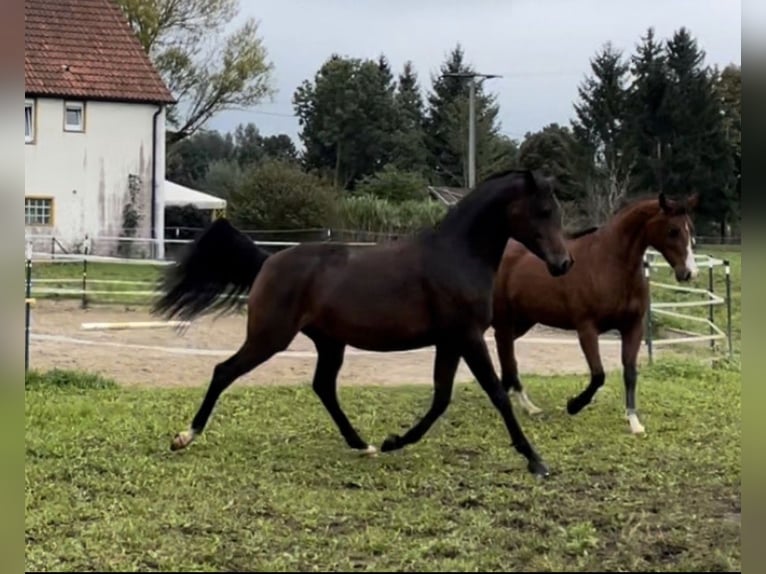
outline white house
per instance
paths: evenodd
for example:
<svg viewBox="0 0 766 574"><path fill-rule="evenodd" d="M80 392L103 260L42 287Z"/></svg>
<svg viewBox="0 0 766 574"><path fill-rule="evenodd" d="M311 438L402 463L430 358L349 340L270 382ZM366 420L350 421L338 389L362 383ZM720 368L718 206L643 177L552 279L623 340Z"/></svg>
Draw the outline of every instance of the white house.
<svg viewBox="0 0 766 574"><path fill-rule="evenodd" d="M66 250L77 250L89 236L93 252L113 254L118 243L105 238L129 235L147 240L136 244L148 255L163 258L165 157L165 107L175 101L134 34L119 7L111 0L25 0L25 222L27 239L34 239L36 250L49 248L53 236Z"/></svg>

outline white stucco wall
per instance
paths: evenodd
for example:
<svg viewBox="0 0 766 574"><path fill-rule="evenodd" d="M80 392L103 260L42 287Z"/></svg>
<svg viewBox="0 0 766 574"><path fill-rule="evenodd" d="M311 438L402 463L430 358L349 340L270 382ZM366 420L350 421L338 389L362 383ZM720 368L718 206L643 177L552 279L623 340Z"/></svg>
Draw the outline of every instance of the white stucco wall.
<svg viewBox="0 0 766 574"><path fill-rule="evenodd" d="M52 197L54 202L54 220L52 226L26 226L27 235L54 235L68 250L82 242L87 234L92 238L93 247L103 252L108 242L98 241L98 237L118 237L123 232L123 209L129 200L129 176L134 175L141 179L134 205L140 216L136 237L151 238L152 137L153 117L158 105L85 101L85 129L82 133L64 131L64 99L32 98L35 103L35 124L34 143L25 144L25 196ZM157 177L157 229L163 229L163 190L165 154L165 115L163 110L158 118ZM140 246L151 254L150 245L147 241Z"/></svg>

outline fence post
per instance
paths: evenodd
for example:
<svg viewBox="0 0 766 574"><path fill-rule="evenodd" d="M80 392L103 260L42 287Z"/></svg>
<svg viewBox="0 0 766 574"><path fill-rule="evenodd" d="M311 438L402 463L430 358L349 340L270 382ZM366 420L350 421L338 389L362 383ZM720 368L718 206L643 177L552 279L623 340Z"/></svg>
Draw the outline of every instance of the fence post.
<svg viewBox="0 0 766 574"><path fill-rule="evenodd" d="M708 260L708 286L710 294L714 293L714 279L713 266L712 261ZM709 329L711 337L715 334L715 330L712 324L714 323L714 309L711 303L708 307L708 318L711 324ZM710 343L710 347L712 351L715 347L715 340L711 338Z"/></svg>
<svg viewBox="0 0 766 574"><path fill-rule="evenodd" d="M733 356L732 331L732 326L731 289L730 264L729 260L724 260L726 284L727 317L727 335L729 356L730 360Z"/></svg>
<svg viewBox="0 0 766 574"><path fill-rule="evenodd" d="M652 332L651 305L650 271L650 265L645 255L644 262L644 273L646 280L647 286L648 304L646 314L646 336L645 338L648 352L649 364L653 363Z"/></svg>
<svg viewBox="0 0 766 574"><path fill-rule="evenodd" d="M81 306L84 310L87 306L86 290L87 286L87 259L83 258L82 282Z"/></svg>
<svg viewBox="0 0 766 574"><path fill-rule="evenodd" d="M25 300L25 375L28 371L29 365L30 320L31 294L31 276L32 264L31 257L28 257L26 261L26 277Z"/></svg>

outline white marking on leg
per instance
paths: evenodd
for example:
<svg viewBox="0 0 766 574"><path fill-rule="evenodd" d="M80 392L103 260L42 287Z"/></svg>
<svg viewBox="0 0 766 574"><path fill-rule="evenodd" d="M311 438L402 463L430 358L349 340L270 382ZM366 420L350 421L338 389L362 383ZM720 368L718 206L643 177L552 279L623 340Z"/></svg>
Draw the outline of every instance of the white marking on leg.
<svg viewBox="0 0 766 574"><path fill-rule="evenodd" d="M691 272L691 278L693 279L697 277L699 271L696 262L693 250L693 246L692 237L689 225L685 223L685 225L689 238L685 263L686 268Z"/></svg>
<svg viewBox="0 0 766 574"><path fill-rule="evenodd" d="M645 432L645 428L639 421L637 413L633 411L628 411L627 416L631 431L634 434L641 434Z"/></svg>
<svg viewBox="0 0 766 574"><path fill-rule="evenodd" d="M527 395L526 390L522 390L521 392L513 391L517 397L520 404L524 410L526 410L529 415L534 415L539 414L543 411L532 402Z"/></svg>
<svg viewBox="0 0 766 574"><path fill-rule="evenodd" d="M189 446L194 440L196 436L196 432L191 428L177 434L172 443L172 450L180 450L185 448Z"/></svg>
<svg viewBox="0 0 766 574"><path fill-rule="evenodd" d="M364 455L370 457L376 457L378 454L378 450L375 446L371 445L368 445L367 448L360 452Z"/></svg>

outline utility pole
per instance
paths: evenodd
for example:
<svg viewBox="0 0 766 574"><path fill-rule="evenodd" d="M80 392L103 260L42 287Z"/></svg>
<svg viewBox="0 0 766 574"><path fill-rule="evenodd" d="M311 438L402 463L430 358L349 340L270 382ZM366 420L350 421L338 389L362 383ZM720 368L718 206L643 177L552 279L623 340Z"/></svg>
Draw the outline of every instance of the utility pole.
<svg viewBox="0 0 766 574"><path fill-rule="evenodd" d="M450 72L441 74L442 77L448 77L469 78L469 103L468 148L468 188L472 190L476 182L476 129L475 106L475 98L476 78L479 77L483 79L501 78L501 75L493 74L484 74L472 72L465 72L449 73Z"/></svg>

